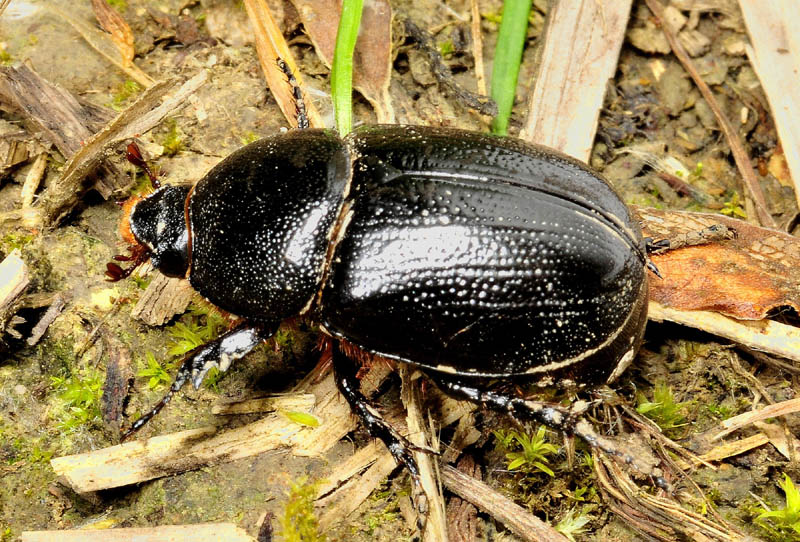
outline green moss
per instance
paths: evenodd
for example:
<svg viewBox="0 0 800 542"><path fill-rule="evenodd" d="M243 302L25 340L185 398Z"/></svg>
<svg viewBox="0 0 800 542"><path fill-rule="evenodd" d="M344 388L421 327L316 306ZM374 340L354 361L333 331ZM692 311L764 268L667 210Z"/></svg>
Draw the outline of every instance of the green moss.
<svg viewBox="0 0 800 542"><path fill-rule="evenodd" d="M502 20L502 10L494 12L485 12L480 14L482 19L488 22L499 25Z"/></svg>
<svg viewBox="0 0 800 542"><path fill-rule="evenodd" d="M548 456L555 455L558 451L557 447L547 441L545 426L540 426L536 434L519 432L514 430L508 431L498 430L493 432L498 446L503 450L508 461L507 467L509 471L519 471L529 474L539 471L543 472L552 477L554 473L547 464L549 461Z"/></svg>
<svg viewBox="0 0 800 542"><path fill-rule="evenodd" d="M71 337L58 340L46 339L37 349L37 358L47 360L47 364L51 372L60 372L70 375L75 358L74 349L74 343Z"/></svg>
<svg viewBox="0 0 800 542"><path fill-rule="evenodd" d="M175 119L168 119L165 123L167 130L166 134L163 137L160 142L164 149L164 154L167 156L174 156L183 149L183 143L182 136L179 130Z"/></svg>
<svg viewBox="0 0 800 542"><path fill-rule="evenodd" d="M726 406L719 404L707 404L706 407L708 412L716 419L721 421L730 418L733 414L732 409Z"/></svg>
<svg viewBox="0 0 800 542"><path fill-rule="evenodd" d="M108 4L120 13L124 14L128 7L127 0L107 0Z"/></svg>
<svg viewBox="0 0 800 542"><path fill-rule="evenodd" d="M0 51L0 65L6 66L10 66L12 64L13 60L10 54L4 49L3 49L1 50Z"/></svg>
<svg viewBox="0 0 800 542"><path fill-rule="evenodd" d="M133 274L130 278L139 289L144 290L148 287L152 280L152 276L148 275L149 276L133 276Z"/></svg>
<svg viewBox="0 0 800 542"><path fill-rule="evenodd" d="M126 102L142 90L139 84L132 80L126 80L117 90L112 96L112 102L111 106L116 110L121 110Z"/></svg>
<svg viewBox="0 0 800 542"><path fill-rule="evenodd" d="M575 542L575 536L586 532L585 526L593 519L589 512L591 508L587 506L583 506L579 511L577 506L568 510L554 528L570 540L570 541Z"/></svg>
<svg viewBox="0 0 800 542"><path fill-rule="evenodd" d="M285 542L323 542L327 540L325 535L319 532L318 524L313 505L317 490L317 485L313 483L308 483L306 479L301 479L296 483L292 483L283 515L280 519L280 531Z"/></svg>
<svg viewBox="0 0 800 542"><path fill-rule="evenodd" d="M24 233L11 232L3 236L0 240L0 250L5 256L15 249L21 249L31 242L33 239L32 235Z"/></svg>
<svg viewBox="0 0 800 542"><path fill-rule="evenodd" d="M446 40L439 43L438 46L439 52L442 57L447 57L451 55L455 52L455 48L453 42L450 40Z"/></svg>
<svg viewBox="0 0 800 542"><path fill-rule="evenodd" d="M672 389L663 382L658 382L654 388L652 401L647 398L644 393L637 393L637 412L646 416L652 420L661 428L663 432L669 436L675 436L678 429L686 425L686 419L683 413L689 403L676 403Z"/></svg>
<svg viewBox="0 0 800 542"><path fill-rule="evenodd" d="M171 384L173 379L171 372L175 370L177 363L176 361L170 362L166 362L163 366L156 360L154 355L150 352L146 352L144 360L139 360L139 365L144 367L137 372L137 377L144 378L148 378L148 387L152 390L156 389L162 386Z"/></svg>
<svg viewBox="0 0 800 542"><path fill-rule="evenodd" d="M778 484L785 495L785 506L770 511L766 506L761 506L761 512L755 520L758 525L768 534L768 538L776 542L795 542L800 540L800 492L788 475L784 473L784 480Z"/></svg>
<svg viewBox="0 0 800 542"><path fill-rule="evenodd" d="M724 202L724 206L720 211L721 214L735 218L747 219L747 215L741 204L739 193L735 191L729 199Z"/></svg>
<svg viewBox="0 0 800 542"><path fill-rule="evenodd" d="M100 420L100 412L99 408L103 381L102 376L97 370L87 368L77 374L60 377L51 377L51 385L57 392L61 403L52 413L53 417L58 420L60 429L71 431L88 424L94 423Z"/></svg>
<svg viewBox="0 0 800 542"><path fill-rule="evenodd" d="M241 144L246 145L252 143L260 139L259 135L251 131L246 131L240 138Z"/></svg>

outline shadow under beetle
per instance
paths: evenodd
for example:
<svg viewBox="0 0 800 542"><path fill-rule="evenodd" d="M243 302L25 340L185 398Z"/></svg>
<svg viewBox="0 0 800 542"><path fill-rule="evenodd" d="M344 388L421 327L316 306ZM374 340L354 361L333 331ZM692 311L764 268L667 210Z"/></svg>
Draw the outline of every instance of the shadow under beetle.
<svg viewBox="0 0 800 542"><path fill-rule="evenodd" d="M189 379L197 389L212 366L222 371L275 333L282 319L305 314L318 321L322 332L372 354L415 365L445 393L579 437L652 477L656 485L666 486L658 471L620 450L582 418L585 401L569 407L533 401L497 389L495 383L534 383L578 388L612 382L631 362L644 334L648 297L647 246L636 221L608 183L581 163L554 151L512 139L453 129L410 126L365 126L342 138L328 130L296 130L249 144L222 161L194 186L162 186L130 205L122 226L124 238L132 245L136 265L149 257L155 267L168 276L184 278L213 305L245 319L241 325L187 354L167 395L132 425L124 439L147 423ZM372 435L382 440L419 487L418 467L412 453L418 450L388 424L359 391L358 365L345 355L339 341L333 341L333 364L338 388ZM129 273L110 263L109 274L115 281ZM424 516L425 500L416 503Z"/></svg>

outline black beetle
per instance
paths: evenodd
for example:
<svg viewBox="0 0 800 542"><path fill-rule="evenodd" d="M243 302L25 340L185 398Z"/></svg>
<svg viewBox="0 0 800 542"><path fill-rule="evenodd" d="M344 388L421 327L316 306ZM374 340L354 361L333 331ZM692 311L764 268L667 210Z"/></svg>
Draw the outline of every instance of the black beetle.
<svg viewBox="0 0 800 542"><path fill-rule="evenodd" d="M628 462L635 462L580 418L581 404L570 408L527 400L492 387L505 382L584 386L610 382L632 361L645 327L648 292L646 248L636 221L608 183L581 163L553 151L512 139L453 129L400 126L368 126L342 138L326 130L298 130L257 141L228 156L193 187L164 186L130 206L128 239L164 274L188 279L195 290L221 309L243 317L245 323L187 355L167 396L131 427L133 433L162 408L190 377L197 388L212 365L222 370L273 334L282 320L297 315L312 315L324 332L370 353L415 365L448 394L576 435ZM359 391L357 366L334 340L333 363L339 388L372 435L381 439L419 482L411 445L378 415Z"/></svg>

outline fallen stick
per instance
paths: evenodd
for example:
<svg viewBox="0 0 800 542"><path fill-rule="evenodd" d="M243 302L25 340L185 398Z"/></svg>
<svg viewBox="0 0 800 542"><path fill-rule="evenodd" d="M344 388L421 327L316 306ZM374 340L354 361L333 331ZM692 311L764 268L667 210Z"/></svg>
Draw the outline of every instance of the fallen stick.
<svg viewBox="0 0 800 542"><path fill-rule="evenodd" d="M796 327L769 320L755 321L738 320L715 312L708 311L686 310L671 309L651 300L648 309L648 319L658 322L670 321L698 329L726 338L750 348L781 356L796 361L800 361L800 330Z"/></svg>
<svg viewBox="0 0 800 542"><path fill-rule="evenodd" d="M318 427L308 427L294 422L281 413L272 413L255 422L232 430L222 431L212 426L173 433L139 441L133 441L89 452L51 459L51 464L56 474L78 493L83 493L127 485L220 463L234 460L289 446L296 456L318 456L329 449L348 433L355 429L356 421L335 385L333 375L329 374L325 379L309 388L316 398L314 414L321 422ZM383 364L376 364L361 383L378 386L389 371Z"/></svg>
<svg viewBox="0 0 800 542"><path fill-rule="evenodd" d="M427 523L423 535L423 542L447 542L447 527L445 513L445 505L439 475L438 462L432 454L414 451L413 455L419 468L421 487L427 500L428 512ZM438 439L425 420L418 382L421 374L414 375L414 369L405 365L399 368L402 382L401 399L406 408L406 418L408 429L409 441L413 444L422 448L438 451Z"/></svg>
<svg viewBox="0 0 800 542"><path fill-rule="evenodd" d="M716 441L730 433L759 421L789 414L800 411L800 398L795 398L770 405L760 409L747 412L730 418L721 422L723 430L712 437L711 440Z"/></svg>
<svg viewBox="0 0 800 542"><path fill-rule="evenodd" d="M800 41L797 37L796 29L800 23L800 12L797 8L796 0L773 0L766 2L755 0L738 0L752 46L748 44L745 49L767 97L793 183L795 197L800 206L800 119L797 113L800 109Z"/></svg>
<svg viewBox="0 0 800 542"><path fill-rule="evenodd" d="M181 84L177 79L159 82L150 87L130 106L122 112L102 130L94 135L69 159L60 178L50 187L42 198L45 225L54 225L67 215L78 201L82 192L81 188L83 181L113 150L121 142L146 132L154 127L169 114L185 104L186 100L206 81L207 73L203 71Z"/></svg>
<svg viewBox="0 0 800 542"><path fill-rule="evenodd" d="M52 542L56 540L60 542L216 542L221 540L227 542L257 542L245 531L232 523L175 525L143 528L83 529L70 530L24 531L20 536L21 542Z"/></svg>
<svg viewBox="0 0 800 542"><path fill-rule="evenodd" d="M448 489L463 499L473 504L495 518L523 540L533 542L568 542L567 538L546 523L540 520L512 501L494 490L486 484L475 479L448 465L443 465L441 470L443 483Z"/></svg>

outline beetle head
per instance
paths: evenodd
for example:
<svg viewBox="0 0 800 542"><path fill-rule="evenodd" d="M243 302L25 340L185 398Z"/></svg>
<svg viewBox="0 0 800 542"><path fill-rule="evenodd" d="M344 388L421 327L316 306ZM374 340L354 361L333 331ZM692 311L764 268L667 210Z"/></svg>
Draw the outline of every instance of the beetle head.
<svg viewBox="0 0 800 542"><path fill-rule="evenodd" d="M132 201L128 212L121 222L122 236L134 246L134 255L138 250L144 254L136 258L138 264L149 256L153 265L164 274L171 277L185 277L189 265L188 244L189 235L185 218L185 204L191 187L165 185L146 197Z"/></svg>

